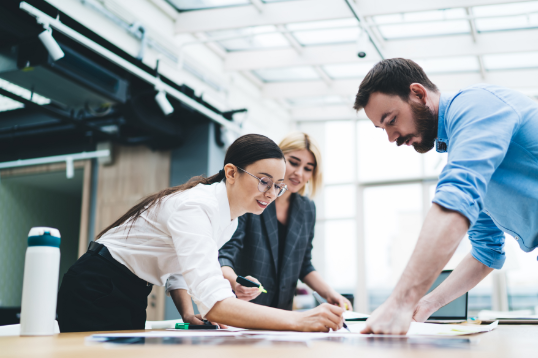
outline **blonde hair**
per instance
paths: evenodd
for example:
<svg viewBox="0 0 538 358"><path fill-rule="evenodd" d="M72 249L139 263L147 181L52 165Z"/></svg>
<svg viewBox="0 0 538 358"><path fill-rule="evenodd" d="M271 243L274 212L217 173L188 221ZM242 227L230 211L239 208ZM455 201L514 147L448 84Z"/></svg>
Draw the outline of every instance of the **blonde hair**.
<svg viewBox="0 0 538 358"><path fill-rule="evenodd" d="M298 191L299 194L304 196L308 187L308 196L313 198L322 185L322 161L321 152L316 141L311 138L308 134L301 132L295 132L290 134L289 134L279 143L279 147L285 155L294 151L306 149L312 153L315 159L315 165L312 177L310 181Z"/></svg>

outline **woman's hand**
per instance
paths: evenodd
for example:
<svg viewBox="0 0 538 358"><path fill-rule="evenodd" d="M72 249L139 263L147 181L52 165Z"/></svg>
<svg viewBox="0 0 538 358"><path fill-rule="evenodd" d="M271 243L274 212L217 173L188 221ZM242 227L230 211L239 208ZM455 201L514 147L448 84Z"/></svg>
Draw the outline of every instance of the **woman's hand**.
<svg viewBox="0 0 538 358"><path fill-rule="evenodd" d="M202 318L200 314L195 314L197 315L192 314L194 315L188 315L182 318L185 323L188 323L198 325L203 325L204 323ZM229 327L228 326L214 322L209 322L213 325L218 325L221 329L225 329Z"/></svg>
<svg viewBox="0 0 538 358"><path fill-rule="evenodd" d="M234 290L237 297L239 299L246 301L250 301L254 299L259 296L261 292L258 288L254 287L245 287L238 283L235 283L235 285ZM257 283L260 284L260 282L255 278L251 276L246 276L245 278L249 280Z"/></svg>
<svg viewBox="0 0 538 358"><path fill-rule="evenodd" d="M325 303L311 310L298 313L298 320L296 323L296 330L301 331L319 331L328 332L330 328L331 330L336 331L343 327L344 319L343 317L344 309L334 305L327 304Z"/></svg>
<svg viewBox="0 0 538 358"><path fill-rule="evenodd" d="M328 303L335 305L337 305L345 310L351 310L352 312L353 308L350 301L332 289L327 295L326 299Z"/></svg>

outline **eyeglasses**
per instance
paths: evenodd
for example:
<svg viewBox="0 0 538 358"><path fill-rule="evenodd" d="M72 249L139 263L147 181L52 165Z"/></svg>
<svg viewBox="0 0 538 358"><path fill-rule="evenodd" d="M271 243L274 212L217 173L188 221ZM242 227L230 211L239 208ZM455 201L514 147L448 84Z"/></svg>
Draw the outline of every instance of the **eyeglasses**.
<svg viewBox="0 0 538 358"><path fill-rule="evenodd" d="M267 192L274 186L277 196L278 197L282 196L288 189L286 185L282 183L280 184L275 184L272 180L272 179L265 177L260 178L254 175L239 167L236 167L239 169L243 171L251 176L255 178L259 181L258 188L259 192Z"/></svg>

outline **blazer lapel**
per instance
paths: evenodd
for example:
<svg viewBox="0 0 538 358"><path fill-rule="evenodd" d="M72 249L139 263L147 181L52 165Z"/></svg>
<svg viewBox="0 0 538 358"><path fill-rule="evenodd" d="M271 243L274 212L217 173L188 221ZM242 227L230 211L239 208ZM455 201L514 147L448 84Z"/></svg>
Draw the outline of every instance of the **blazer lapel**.
<svg viewBox="0 0 538 358"><path fill-rule="evenodd" d="M278 242L279 244L278 235L278 230L276 208L274 202L267 207L261 215L265 225L266 234L273 258L276 272L278 272Z"/></svg>
<svg viewBox="0 0 538 358"><path fill-rule="evenodd" d="M300 240L299 239L302 230L304 226L304 218L303 201L299 194L293 194L290 211L289 212L287 234L286 236L283 262L280 264L282 269L293 256L294 249L297 245ZM283 268L281 271L282 272L286 271Z"/></svg>

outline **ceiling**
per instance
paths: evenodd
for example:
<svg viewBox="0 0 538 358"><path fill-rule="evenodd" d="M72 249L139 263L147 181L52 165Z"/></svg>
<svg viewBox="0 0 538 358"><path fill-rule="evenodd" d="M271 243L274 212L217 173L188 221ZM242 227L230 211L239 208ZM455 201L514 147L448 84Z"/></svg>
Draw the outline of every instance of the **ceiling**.
<svg viewBox="0 0 538 358"><path fill-rule="evenodd" d="M157 40L176 47L176 54L188 45L201 44L219 55L223 62L222 71L241 74L256 85L265 99L272 100L287 110L292 120L329 119L347 118L354 114L352 107L354 96L363 77L376 62L383 58L403 57L413 59L422 66L435 84L443 91L453 91L476 83L485 82L504 86L518 90L534 98L538 98L538 1L476 0L437 0L433 1L413 0L201 0L136 0L141 9L151 6L165 12L174 21L172 27L162 31ZM141 10L135 12L128 0L78 0L84 5L99 3L121 15L130 6L136 16L128 21L132 23L152 21ZM190 43L178 45L169 39L188 35ZM0 107L21 106L0 96ZM36 96L31 99L42 104L49 99ZM362 48L367 55L362 59L356 55ZM0 87L5 88L13 85L0 81ZM212 77L202 73L203 80L207 82ZM186 61L182 68L189 70ZM150 24L158 28L160 24Z"/></svg>
<svg viewBox="0 0 538 358"><path fill-rule="evenodd" d="M452 91L479 82L488 82L520 90L535 98L538 94L538 1L463 0L411 1L385 0L372 1L358 0L191 0L166 0L168 11L174 11L176 18L175 34L190 33L223 56L225 70L240 72L258 84L266 98L274 99L294 113L309 107L344 106L350 107L361 80L371 67L382 58L403 57L412 59L419 63L442 91ZM360 46L365 48L366 57L360 59L357 55Z"/></svg>

